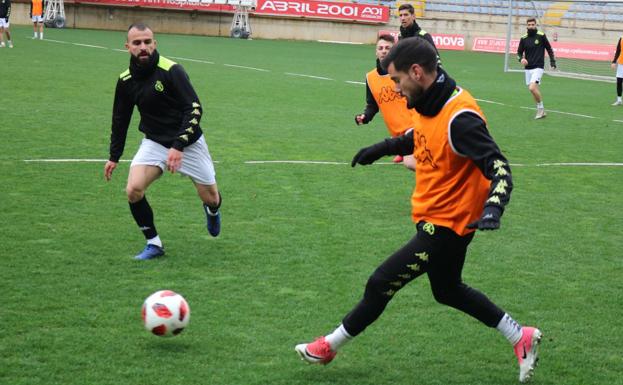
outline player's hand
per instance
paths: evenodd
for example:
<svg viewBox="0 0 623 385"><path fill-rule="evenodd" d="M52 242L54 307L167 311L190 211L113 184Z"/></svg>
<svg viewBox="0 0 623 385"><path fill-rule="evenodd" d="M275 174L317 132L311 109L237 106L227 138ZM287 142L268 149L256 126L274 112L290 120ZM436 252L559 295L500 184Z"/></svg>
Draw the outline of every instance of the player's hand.
<svg viewBox="0 0 623 385"><path fill-rule="evenodd" d="M170 148L168 153L167 160L167 169L172 173L174 173L178 171L181 166L183 156L183 152L178 150L174 148Z"/></svg>
<svg viewBox="0 0 623 385"><path fill-rule="evenodd" d="M502 210L496 206L486 206L482 214L480 219L469 224L467 226L468 229L491 230L499 229L500 225L500 218L502 214Z"/></svg>
<svg viewBox="0 0 623 385"><path fill-rule="evenodd" d="M104 169L104 175L106 180L109 181L111 180L113 172L117 166L117 165L119 163L108 160L106 163Z"/></svg>
<svg viewBox="0 0 623 385"><path fill-rule="evenodd" d="M355 123L358 125L366 124L368 122L365 122L365 114L357 114L359 115L355 115Z"/></svg>
<svg viewBox="0 0 623 385"><path fill-rule="evenodd" d="M357 153L353 158L351 163L351 167L355 167L356 164L367 165L371 164L383 156L388 155L387 150L387 145L385 141L383 141L378 143L371 146L360 149Z"/></svg>
<svg viewBox="0 0 623 385"><path fill-rule="evenodd" d="M527 59L523 58L521 60L521 64L524 66L526 66L528 63Z"/></svg>
<svg viewBox="0 0 623 385"><path fill-rule="evenodd" d="M616 69L617 65L616 63L611 63L611 67L612 69Z"/></svg>
<svg viewBox="0 0 623 385"><path fill-rule="evenodd" d="M557 68L556 62L550 62L550 65L551 69L556 70Z"/></svg>

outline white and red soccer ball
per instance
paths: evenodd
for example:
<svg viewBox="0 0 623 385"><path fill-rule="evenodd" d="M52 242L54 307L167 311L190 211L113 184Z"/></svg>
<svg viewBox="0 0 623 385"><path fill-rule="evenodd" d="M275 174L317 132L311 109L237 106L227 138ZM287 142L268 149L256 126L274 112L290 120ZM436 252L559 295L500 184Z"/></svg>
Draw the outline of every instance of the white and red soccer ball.
<svg viewBox="0 0 623 385"><path fill-rule="evenodd" d="M190 316L190 308L186 300L179 294L170 290L161 290L150 295L144 302L142 308L142 317L145 328L149 331L158 336L169 337L177 335L182 332L189 322Z"/></svg>

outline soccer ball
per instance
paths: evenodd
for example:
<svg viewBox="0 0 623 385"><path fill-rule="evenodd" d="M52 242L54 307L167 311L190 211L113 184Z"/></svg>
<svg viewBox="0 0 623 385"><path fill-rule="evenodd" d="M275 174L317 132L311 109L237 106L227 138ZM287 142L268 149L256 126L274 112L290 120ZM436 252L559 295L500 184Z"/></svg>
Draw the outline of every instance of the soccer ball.
<svg viewBox="0 0 623 385"><path fill-rule="evenodd" d="M189 322L190 316L190 308L187 302L181 295L170 290L161 290L150 295L144 302L142 308L142 317L145 328L149 331L158 336L169 337L177 335L182 332Z"/></svg>

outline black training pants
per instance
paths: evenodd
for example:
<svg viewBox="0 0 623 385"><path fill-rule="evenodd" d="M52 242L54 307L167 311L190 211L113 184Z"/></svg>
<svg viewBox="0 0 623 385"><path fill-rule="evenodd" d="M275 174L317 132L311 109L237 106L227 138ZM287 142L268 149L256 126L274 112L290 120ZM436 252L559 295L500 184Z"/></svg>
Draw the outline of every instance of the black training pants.
<svg viewBox="0 0 623 385"><path fill-rule="evenodd" d="M361 332L378 318L397 291L414 279L425 273L428 275L434 297L438 302L458 309L474 317L490 327L496 327L505 313L488 299L485 295L463 283L461 276L466 254L467 248L473 237L474 232L462 237L447 228L420 221L417 226L417 233L409 242L383 262L368 279L363 298L343 320L344 327L350 335L355 336Z"/></svg>

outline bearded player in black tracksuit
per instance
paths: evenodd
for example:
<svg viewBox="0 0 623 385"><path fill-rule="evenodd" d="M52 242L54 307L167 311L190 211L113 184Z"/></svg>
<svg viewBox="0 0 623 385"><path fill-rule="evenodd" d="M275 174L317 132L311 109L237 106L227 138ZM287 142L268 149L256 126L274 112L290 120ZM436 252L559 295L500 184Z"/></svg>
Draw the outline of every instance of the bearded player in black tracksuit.
<svg viewBox="0 0 623 385"><path fill-rule="evenodd" d="M189 176L194 183L207 217L208 232L215 237L220 233L220 196L216 183L214 167L199 123L202 116L202 107L186 73L180 65L158 54L152 30L144 24L134 24L129 27L126 47L131 56L129 69L121 74L117 82L113 111L110 155L104 169L105 179L110 180L124 149L127 133L134 107L138 108L140 115L139 130L146 135L131 163L126 190L131 213L147 241L146 247L134 259L145 260L164 255L164 247L154 224L153 212L145 196L146 189L167 170Z"/></svg>
<svg viewBox="0 0 623 385"><path fill-rule="evenodd" d="M11 39L11 35L9 29L10 26L9 19L11 11L11 0L0 0L0 48L5 47L4 36L5 32L7 39L7 44L6 44L9 48L13 48L13 44Z"/></svg>
<svg viewBox="0 0 623 385"><path fill-rule="evenodd" d="M547 50L550 60L550 65L552 69L557 69L556 62L553 50L545 34L537 29L536 19L530 17L527 21L527 34L521 37L517 52L517 58L524 67L526 83L536 103L537 112L534 119L541 119L547 116L544 107L540 90L540 84L544 69L544 61L545 51Z"/></svg>

